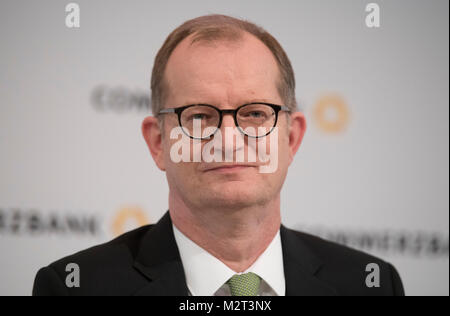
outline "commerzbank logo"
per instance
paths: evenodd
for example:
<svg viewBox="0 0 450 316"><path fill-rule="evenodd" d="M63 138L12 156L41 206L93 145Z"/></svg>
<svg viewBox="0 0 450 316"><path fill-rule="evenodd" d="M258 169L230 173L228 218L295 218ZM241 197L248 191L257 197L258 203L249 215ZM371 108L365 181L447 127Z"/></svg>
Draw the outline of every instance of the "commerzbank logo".
<svg viewBox="0 0 450 316"><path fill-rule="evenodd" d="M126 232L150 223L148 214L141 206L130 204L118 207L107 216L99 215L98 210L80 210L54 209L44 210L36 208L31 208L27 209L15 207L9 208L4 208L0 207L0 237L4 235L22 237L40 237L59 236L68 238L72 236L94 238L105 238L109 239L120 235Z"/></svg>

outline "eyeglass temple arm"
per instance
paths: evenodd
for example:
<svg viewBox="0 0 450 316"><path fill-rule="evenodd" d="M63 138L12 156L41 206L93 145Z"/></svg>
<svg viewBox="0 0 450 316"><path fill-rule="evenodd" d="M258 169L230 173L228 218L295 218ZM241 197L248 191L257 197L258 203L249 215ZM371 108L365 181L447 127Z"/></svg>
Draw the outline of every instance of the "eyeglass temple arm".
<svg viewBox="0 0 450 316"><path fill-rule="evenodd" d="M167 109L162 109L161 112L160 110L158 114L175 113L175 110L177 109L171 108L165 108Z"/></svg>
<svg viewBox="0 0 450 316"><path fill-rule="evenodd" d="M291 109L289 107L285 106L280 106L280 110L288 112L291 112Z"/></svg>

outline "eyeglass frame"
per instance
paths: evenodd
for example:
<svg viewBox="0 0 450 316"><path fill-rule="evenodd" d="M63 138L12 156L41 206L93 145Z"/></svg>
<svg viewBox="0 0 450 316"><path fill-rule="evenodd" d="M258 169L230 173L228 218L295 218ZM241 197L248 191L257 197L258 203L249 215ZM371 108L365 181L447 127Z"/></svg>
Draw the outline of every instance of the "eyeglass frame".
<svg viewBox="0 0 450 316"><path fill-rule="evenodd" d="M208 104L191 104L175 108L166 108L159 111L157 115L168 114L173 113L177 114L178 118L178 122L184 134L192 139L198 139L202 140L211 138L220 128L223 120L223 115L228 114L232 114L234 119L234 123L241 133L248 137L253 138L261 138L266 136L270 134L276 126L278 119L278 115L280 111L284 111L291 114L291 109L286 106L280 105L264 102L250 102L242 105L235 109L220 109L215 106ZM215 131L210 136L206 137L200 137L200 138L189 135L185 130L181 122L181 115L184 110L194 106L204 106L212 108L216 110L219 114L219 120L218 125ZM272 128L265 135L253 136L246 134L242 128L239 125L237 121L237 112L242 108L249 105L254 105L259 104L270 106L274 110L275 114L275 120Z"/></svg>

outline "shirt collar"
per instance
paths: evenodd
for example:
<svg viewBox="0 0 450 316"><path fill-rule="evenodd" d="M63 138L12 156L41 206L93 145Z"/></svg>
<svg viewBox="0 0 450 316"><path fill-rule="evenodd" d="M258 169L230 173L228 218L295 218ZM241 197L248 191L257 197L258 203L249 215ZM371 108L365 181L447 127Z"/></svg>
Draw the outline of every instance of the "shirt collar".
<svg viewBox="0 0 450 316"><path fill-rule="evenodd" d="M231 269L218 259L199 246L181 232L172 223L175 238L179 251L185 274L187 285L192 295L199 296L212 296L227 280L237 273ZM277 295L281 296L285 295L285 282L280 232L278 231L274 238L266 249L251 266L243 273L252 272L260 276L274 291Z"/></svg>

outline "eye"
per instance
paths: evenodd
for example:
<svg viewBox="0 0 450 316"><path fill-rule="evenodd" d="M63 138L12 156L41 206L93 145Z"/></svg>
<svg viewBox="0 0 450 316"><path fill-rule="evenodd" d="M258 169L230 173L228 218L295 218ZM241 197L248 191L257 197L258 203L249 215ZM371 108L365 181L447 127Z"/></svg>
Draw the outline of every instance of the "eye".
<svg viewBox="0 0 450 316"><path fill-rule="evenodd" d="M260 111L251 111L246 114L246 116L247 116L251 118L261 118L265 117L265 113Z"/></svg>
<svg viewBox="0 0 450 316"><path fill-rule="evenodd" d="M192 114L190 118L192 120L204 120L208 118L208 115L204 113L194 113L196 114Z"/></svg>

